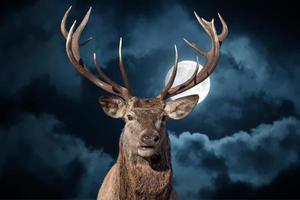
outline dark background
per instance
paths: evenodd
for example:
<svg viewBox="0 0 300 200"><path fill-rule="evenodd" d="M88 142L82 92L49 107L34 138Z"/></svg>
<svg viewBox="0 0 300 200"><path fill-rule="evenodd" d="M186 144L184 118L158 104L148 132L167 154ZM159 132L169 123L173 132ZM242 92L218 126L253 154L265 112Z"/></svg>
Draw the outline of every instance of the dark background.
<svg viewBox="0 0 300 200"><path fill-rule="evenodd" d="M124 122L112 119L104 114L97 103L97 98L105 93L80 76L68 62L65 51L65 42L59 30L60 21L68 6L74 5L68 21L68 28L75 18L80 20L89 7L93 7L91 18L82 38L93 36L94 40L82 50L82 55L93 71L92 53L96 52L105 72L120 83L120 77L117 64L117 50L119 37L123 36L123 57L135 95L146 97L156 96L164 84L165 77L174 60L173 45L177 44L181 60L195 59L196 54L183 43L183 36L205 48L209 49L209 41L193 15L193 10L206 19L215 18L217 28L220 32L220 23L217 17L217 12L221 12L229 27L230 34L222 46L221 57L218 67L211 77L211 90L207 98L185 119L168 123L172 147L174 174L174 185L182 199L257 198L300 198L299 185L300 173L300 123L299 119L300 109L300 64L299 37L300 33L297 1L202 1L198 0L150 1L137 0L129 1L114 0L110 1L16 1L2 2L0 16L1 37L0 64L0 198L95 198L99 187L107 171L114 162L118 152L118 139Z"/></svg>

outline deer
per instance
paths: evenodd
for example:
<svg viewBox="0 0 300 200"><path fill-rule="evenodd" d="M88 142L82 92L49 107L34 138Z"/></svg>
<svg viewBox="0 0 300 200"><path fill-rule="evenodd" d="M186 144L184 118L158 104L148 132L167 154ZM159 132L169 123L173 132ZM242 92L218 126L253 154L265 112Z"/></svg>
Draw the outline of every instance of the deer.
<svg viewBox="0 0 300 200"><path fill-rule="evenodd" d="M120 136L119 145L119 153L116 162L105 177L99 190L97 198L99 200L178 200L179 197L172 185L173 175L171 160L170 142L166 127L166 121L169 119L179 120L187 116L195 107L199 99L198 95L191 95L179 98L171 101L170 97L183 92L199 84L212 74L217 65L219 58L221 45L228 35L228 28L226 23L219 13L217 13L222 25L222 32L217 34L213 18L210 22L198 16L196 12L193 12L197 20L211 39L211 50L205 51L200 48L194 43L184 39L187 44L199 54L205 57L205 63L200 71L198 57L196 68L192 76L182 84L172 87L177 73L178 61L178 53L176 45L174 46L175 52L175 59L173 69L169 79L165 86L157 96L153 98L141 98L133 95L122 58L122 38L120 38L119 45L119 67L122 78L124 82L123 86L110 79L101 68L97 61L96 53L93 54L93 59L98 75L90 71L80 55L80 47L88 43L92 38L89 38L80 44L80 37L89 19L91 11L91 7L87 12L79 25L75 31L76 19L69 30L66 29L66 22L70 11L72 7L69 7L62 18L61 25L61 30L62 34L66 40L66 51L68 59L77 71L84 77L103 90L114 96L103 96L99 97L98 101L105 113L112 118L120 118L124 120L125 125Z"/></svg>

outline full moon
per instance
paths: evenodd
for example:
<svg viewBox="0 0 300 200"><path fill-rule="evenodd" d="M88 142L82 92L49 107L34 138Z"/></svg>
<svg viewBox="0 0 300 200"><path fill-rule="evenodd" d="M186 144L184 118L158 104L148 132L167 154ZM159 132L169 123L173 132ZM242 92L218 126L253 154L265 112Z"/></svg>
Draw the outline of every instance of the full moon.
<svg viewBox="0 0 300 200"><path fill-rule="evenodd" d="M187 60L186 61L182 61L178 63L177 72L174 82L172 86L173 87L174 87L184 82L190 78L193 74L196 68L197 63L193 61ZM210 89L210 79L208 76L208 78L204 80L204 81L192 88L184 92L174 96L170 98L172 99L176 99L180 97L196 94L200 96L199 97L198 104L204 100L208 94ZM165 81L165 85L166 85L168 81L173 70L173 66L168 72ZM200 63L199 65L199 72L203 67Z"/></svg>

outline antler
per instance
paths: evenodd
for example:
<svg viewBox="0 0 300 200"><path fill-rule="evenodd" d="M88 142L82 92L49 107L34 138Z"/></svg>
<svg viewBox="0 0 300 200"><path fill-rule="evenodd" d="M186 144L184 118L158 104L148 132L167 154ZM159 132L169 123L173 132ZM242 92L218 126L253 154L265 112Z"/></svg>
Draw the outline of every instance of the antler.
<svg viewBox="0 0 300 200"><path fill-rule="evenodd" d="M80 47L88 43L92 38L88 38L86 41L79 45L79 40L82 32L87 24L91 11L91 7L88 11L80 24L74 32L76 21L76 19L70 29L69 33L65 27L67 18L72 6L66 11L61 22L61 31L63 35L66 39L66 50L68 57L70 61L78 72L97 86L108 92L116 95L121 97L126 100L131 97L131 90L129 86L128 79L126 73L125 68L123 64L121 52L122 43L122 39L120 39L119 52L119 61L121 73L126 87L124 87L111 80L101 69L96 59L96 55L94 52L94 62L99 75L101 79L97 78L94 74L89 71L84 63L82 58L80 56ZM103 79L104 81L100 80Z"/></svg>
<svg viewBox="0 0 300 200"><path fill-rule="evenodd" d="M170 87L173 85L177 70L178 61L177 58L177 51L175 47L176 55L175 64L173 68L172 74L167 84L158 97L162 99L168 98L183 92L195 86L205 80L213 71L216 67L219 57L220 51L220 47L222 43L226 38L228 34L228 28L224 20L218 12L218 16L221 22L223 28L221 34L217 35L214 23L214 18L209 22L202 18L201 18L194 12L195 15L199 23L204 29L209 36L212 41L211 47L210 51L206 52L195 45L197 44L187 41L189 40L184 39L184 41L198 53L205 57L206 61L204 65L202 70L198 73L199 64L197 58L197 66L195 71L191 78L190 78L185 82L179 85L172 88Z"/></svg>

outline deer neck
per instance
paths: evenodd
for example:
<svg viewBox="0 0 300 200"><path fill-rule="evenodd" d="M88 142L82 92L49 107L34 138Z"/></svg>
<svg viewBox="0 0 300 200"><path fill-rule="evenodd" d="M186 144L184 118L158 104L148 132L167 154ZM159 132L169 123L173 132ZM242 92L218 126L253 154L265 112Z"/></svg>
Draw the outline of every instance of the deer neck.
<svg viewBox="0 0 300 200"><path fill-rule="evenodd" d="M120 192L119 191L120 199L130 199L134 200L137 199L142 200L165 199L169 199L172 188L172 170L170 158L170 150L169 141L167 138L165 144L161 145L161 150L159 154L151 158L145 159L135 155L133 155L124 149L123 145L120 145L120 150L118 159Z"/></svg>

